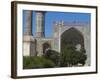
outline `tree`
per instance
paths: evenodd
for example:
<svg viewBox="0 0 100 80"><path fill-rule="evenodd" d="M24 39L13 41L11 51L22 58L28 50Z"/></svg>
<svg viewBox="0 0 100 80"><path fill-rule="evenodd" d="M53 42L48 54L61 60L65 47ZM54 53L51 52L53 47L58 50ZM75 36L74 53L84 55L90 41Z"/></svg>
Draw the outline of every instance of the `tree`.
<svg viewBox="0 0 100 80"><path fill-rule="evenodd" d="M75 55L75 47L73 45L69 44L65 45L62 51L60 58L60 66L64 67L65 66L71 66L73 63L73 59Z"/></svg>
<svg viewBox="0 0 100 80"><path fill-rule="evenodd" d="M61 52L62 52L60 56L60 66L64 67L65 66L74 66L78 64L79 63L83 65L84 65L87 58L86 54L84 53L86 52L85 49L81 49L80 51L77 51L75 46L69 43L67 43L63 45L63 48Z"/></svg>
<svg viewBox="0 0 100 80"><path fill-rule="evenodd" d="M44 56L44 57L53 61L56 65L57 67L59 63L59 59L60 53L56 51L52 50L48 50Z"/></svg>

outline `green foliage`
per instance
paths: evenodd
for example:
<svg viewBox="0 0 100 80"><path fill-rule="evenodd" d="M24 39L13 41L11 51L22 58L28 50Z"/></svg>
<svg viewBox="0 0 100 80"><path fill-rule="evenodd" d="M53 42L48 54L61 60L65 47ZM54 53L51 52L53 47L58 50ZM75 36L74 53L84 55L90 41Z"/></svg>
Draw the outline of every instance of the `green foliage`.
<svg viewBox="0 0 100 80"><path fill-rule="evenodd" d="M67 65L72 64L72 57L74 57L74 55L73 55L75 51L73 50L75 50L73 46L68 44L69 45L65 45L62 51L60 58L60 66L64 67L65 66L69 66Z"/></svg>
<svg viewBox="0 0 100 80"><path fill-rule="evenodd" d="M50 68L55 66L55 64L50 60L43 57L35 56L29 56L31 57L27 56L25 57L24 55L23 60L23 68L26 69L40 68Z"/></svg>
<svg viewBox="0 0 100 80"><path fill-rule="evenodd" d="M64 46L62 50L62 52L60 56L60 66L64 67L65 66L70 66L77 65L79 63L83 65L84 65L87 58L87 56L85 54L85 50L83 49L79 50L81 51L76 51L76 49L74 45L66 43L68 44L64 45L66 44L62 45Z"/></svg>
<svg viewBox="0 0 100 80"><path fill-rule="evenodd" d="M60 52L59 54L57 51L52 50L48 50L44 56L46 58L52 60L55 64L57 67L59 63Z"/></svg>

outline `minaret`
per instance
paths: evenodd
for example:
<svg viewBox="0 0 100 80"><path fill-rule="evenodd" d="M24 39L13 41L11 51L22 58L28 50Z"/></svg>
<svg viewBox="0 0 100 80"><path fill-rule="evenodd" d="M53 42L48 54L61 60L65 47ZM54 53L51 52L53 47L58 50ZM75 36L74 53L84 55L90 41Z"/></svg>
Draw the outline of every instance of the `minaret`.
<svg viewBox="0 0 100 80"><path fill-rule="evenodd" d="M25 30L24 35L32 35L32 11L27 10L25 13L26 15L25 26Z"/></svg>
<svg viewBox="0 0 100 80"><path fill-rule="evenodd" d="M44 25L45 19L44 14L46 13L42 11L37 11L36 14L36 37L45 37L44 30L45 29L44 27L45 23Z"/></svg>
<svg viewBox="0 0 100 80"><path fill-rule="evenodd" d="M31 10L27 10L26 12L25 10L25 19L26 17L25 22L25 29L24 33L23 46L23 56L32 56L36 55L36 49L35 44L36 44L35 40L32 35L32 11Z"/></svg>

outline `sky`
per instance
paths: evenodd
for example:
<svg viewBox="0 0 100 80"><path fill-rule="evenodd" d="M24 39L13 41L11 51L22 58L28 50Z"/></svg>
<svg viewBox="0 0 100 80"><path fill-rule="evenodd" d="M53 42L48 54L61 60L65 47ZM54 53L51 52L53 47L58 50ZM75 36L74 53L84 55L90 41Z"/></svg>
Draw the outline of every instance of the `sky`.
<svg viewBox="0 0 100 80"><path fill-rule="evenodd" d="M89 13L82 13L68 12L46 12L45 15L45 27L44 25L45 29L45 37L52 37L53 29L53 22L55 21L59 21L57 22L64 20L62 21L69 22L73 22L74 21L81 22L85 23L84 22L90 23L91 18L91 14ZM32 16L32 29L33 37L36 31L36 18L35 11L33 11ZM23 10L23 29L24 31L26 16L25 18L26 12L25 14L26 10Z"/></svg>

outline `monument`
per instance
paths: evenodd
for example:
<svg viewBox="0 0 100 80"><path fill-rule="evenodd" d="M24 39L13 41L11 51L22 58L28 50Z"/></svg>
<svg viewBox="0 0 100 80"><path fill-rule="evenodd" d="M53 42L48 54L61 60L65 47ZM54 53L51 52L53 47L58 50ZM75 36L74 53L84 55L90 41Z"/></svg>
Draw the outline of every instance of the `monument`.
<svg viewBox="0 0 100 80"><path fill-rule="evenodd" d="M26 19L25 23L26 22L23 42L23 55L26 56L35 56L33 55L41 56L45 54L47 50L51 49L52 50L58 51L60 54L61 50L61 41L64 35L66 38L64 39L69 40L76 46L77 50L80 50L80 48L84 48L86 50L86 54L88 58L87 57L86 64L86 65L90 65L90 40L91 42L90 33L90 25L88 23L74 22L66 22L62 21L58 22L56 20L53 24L53 36L50 38L45 37L45 32L44 34L45 28L45 16L46 12L42 11L35 11L36 15L36 32L34 36L32 34L32 11L28 10L26 12ZM71 35L69 39L69 37L68 34L72 32L75 33L77 33L76 36Z"/></svg>

